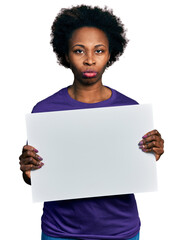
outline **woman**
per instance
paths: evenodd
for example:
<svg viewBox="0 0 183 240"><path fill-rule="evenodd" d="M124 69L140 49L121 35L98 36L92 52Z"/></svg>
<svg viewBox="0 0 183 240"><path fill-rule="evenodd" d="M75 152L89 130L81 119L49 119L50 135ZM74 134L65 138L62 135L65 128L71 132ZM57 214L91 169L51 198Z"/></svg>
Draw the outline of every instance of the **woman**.
<svg viewBox="0 0 183 240"><path fill-rule="evenodd" d="M66 9L62 9L56 18L52 26L51 43L58 59L58 63L72 70L74 76L74 80L72 85L62 89L56 93L38 103L33 109L32 113L41 112L56 111L77 109L101 107L117 106L138 104L137 102L113 89L107 87L102 84L102 76L106 68L112 65L122 54L127 44L124 27L119 18L113 15L111 10L82 5ZM42 240L61 239L127 239L135 240L139 239L140 221L136 204L135 198L133 194L125 194L127 195L112 196L61 201L45 202L43 211L42 222ZM26 145L23 149L20 159L20 168L23 172L23 177L26 183L31 184L30 171L41 168L44 165L41 156L38 155L38 150L32 146ZM139 147L145 152L154 152L157 161L163 152L163 140L160 134L157 130L152 130L144 135L139 143Z"/></svg>

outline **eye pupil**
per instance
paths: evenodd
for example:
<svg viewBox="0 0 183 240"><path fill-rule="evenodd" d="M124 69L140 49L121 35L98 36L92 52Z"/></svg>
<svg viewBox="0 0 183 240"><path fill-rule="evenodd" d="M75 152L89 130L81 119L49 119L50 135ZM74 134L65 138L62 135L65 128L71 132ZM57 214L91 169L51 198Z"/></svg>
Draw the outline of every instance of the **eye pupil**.
<svg viewBox="0 0 183 240"><path fill-rule="evenodd" d="M100 50L97 50L97 53L102 53L104 51Z"/></svg>
<svg viewBox="0 0 183 240"><path fill-rule="evenodd" d="M77 53L82 53L84 51L82 50L78 49L73 52Z"/></svg>

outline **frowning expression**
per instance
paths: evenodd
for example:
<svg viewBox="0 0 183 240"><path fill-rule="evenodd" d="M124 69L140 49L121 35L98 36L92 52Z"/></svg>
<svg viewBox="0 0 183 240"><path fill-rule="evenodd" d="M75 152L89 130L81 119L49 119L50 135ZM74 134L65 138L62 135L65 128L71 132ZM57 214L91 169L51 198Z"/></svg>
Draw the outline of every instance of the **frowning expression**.
<svg viewBox="0 0 183 240"><path fill-rule="evenodd" d="M70 65L70 67L74 75L74 80L79 82L83 84L93 84L99 81L101 81L103 72L105 71L107 63L110 58L109 48L109 44L108 39L105 33L101 30L97 28L93 27L83 27L74 31L69 41L69 49L66 58Z"/></svg>

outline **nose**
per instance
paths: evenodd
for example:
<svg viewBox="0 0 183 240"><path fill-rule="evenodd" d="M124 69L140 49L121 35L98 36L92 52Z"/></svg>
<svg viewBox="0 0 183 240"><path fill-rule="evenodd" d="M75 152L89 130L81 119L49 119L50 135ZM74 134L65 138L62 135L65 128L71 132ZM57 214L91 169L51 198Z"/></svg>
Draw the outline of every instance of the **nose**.
<svg viewBox="0 0 183 240"><path fill-rule="evenodd" d="M87 53L89 54L86 54L85 58L83 63L85 64L83 65L94 65L96 62L94 55L91 53Z"/></svg>

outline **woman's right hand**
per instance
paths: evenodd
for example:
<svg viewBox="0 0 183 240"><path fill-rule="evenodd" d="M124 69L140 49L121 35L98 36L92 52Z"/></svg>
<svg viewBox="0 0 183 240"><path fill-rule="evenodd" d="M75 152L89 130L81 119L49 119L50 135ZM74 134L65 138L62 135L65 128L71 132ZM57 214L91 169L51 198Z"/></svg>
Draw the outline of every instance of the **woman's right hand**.
<svg viewBox="0 0 183 240"><path fill-rule="evenodd" d="M43 159L37 154L38 152L38 150L33 147L29 145L25 145L22 150L22 153L19 158L20 162L19 161L20 167L20 169L30 180L31 176L30 171L33 170L39 169L45 164L41 162Z"/></svg>

